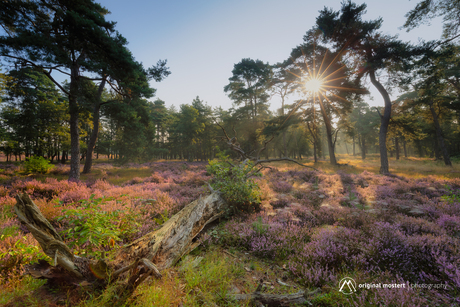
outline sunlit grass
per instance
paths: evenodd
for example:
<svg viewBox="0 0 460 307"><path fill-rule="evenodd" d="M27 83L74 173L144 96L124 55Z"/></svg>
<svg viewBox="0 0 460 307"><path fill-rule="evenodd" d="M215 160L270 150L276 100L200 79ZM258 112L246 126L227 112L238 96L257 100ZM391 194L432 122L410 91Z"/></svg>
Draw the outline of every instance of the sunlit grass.
<svg viewBox="0 0 460 307"><path fill-rule="evenodd" d="M34 290L36 290L47 282L44 280L35 279L30 276L17 276L9 280L8 284L0 284L0 306L3 306L14 299L18 303L13 306L41 307L46 305L42 302L38 296L30 295Z"/></svg>
<svg viewBox="0 0 460 307"><path fill-rule="evenodd" d="M421 178L431 175L441 179L457 178L460 177L460 164L454 163L452 168L444 165L443 161L435 161L429 158L406 157L401 157L399 161L394 158L390 158L389 164L391 173L399 176L403 176L411 178ZM316 163L313 163L311 157L297 161L307 166L313 167L327 174L333 174L339 171L351 174L361 174L364 170L378 175L380 168L380 158L378 154L368 155L364 161L358 155L354 156L343 154L336 154L339 165L335 166L331 165L328 160L320 160ZM303 167L289 162L275 162L268 164L281 170L298 169L303 169Z"/></svg>
<svg viewBox="0 0 460 307"><path fill-rule="evenodd" d="M136 177L142 178L149 177L152 173L152 169L145 167L141 168L117 168L107 171L107 174L106 179L109 183L117 185L133 179Z"/></svg>

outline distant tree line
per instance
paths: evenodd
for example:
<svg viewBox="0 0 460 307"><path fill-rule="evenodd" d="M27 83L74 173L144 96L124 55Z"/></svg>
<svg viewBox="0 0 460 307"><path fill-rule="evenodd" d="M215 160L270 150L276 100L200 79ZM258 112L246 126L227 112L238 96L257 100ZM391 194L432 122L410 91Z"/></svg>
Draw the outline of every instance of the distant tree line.
<svg viewBox="0 0 460 307"><path fill-rule="evenodd" d="M339 151L364 158L371 153L380 153L381 173L389 173L388 155L397 159L411 155L436 158L451 166L451 157L460 155L460 69L459 22L453 16L459 9L449 1L422 1L407 16L406 28L411 29L437 15L445 16L444 35L441 40L420 43L415 46L379 32L383 19L363 20L366 6L344 1L340 10L322 9L314 27L306 32L302 43L294 48L284 61L271 65L260 60L245 58L235 64L224 90L233 102L231 109L212 108L197 96L193 101L168 108L163 100L152 100L155 90L148 85L148 80L160 81L170 73L164 60L147 69L136 61L126 47L127 42L114 28L114 24L105 20L107 10L91 0L75 2L47 1L6 1L0 19L3 31L0 37L0 53L5 71L0 77L0 149L9 160L36 155L64 163L71 159L71 179L78 179L80 160L85 162L84 172L90 172L93 156L124 161L143 161L155 159L206 160L227 149L222 141L222 127L246 153L261 149L270 141L262 155L269 157L286 157L300 159L311 156L315 162L327 155L331 164L338 164L335 153ZM365 100L369 92L366 80L380 92L383 107L370 107ZM56 82L51 73L56 71L70 77L64 84ZM398 99L391 101L389 94L394 89L402 93ZM276 106L270 104L277 95L282 103Z"/></svg>

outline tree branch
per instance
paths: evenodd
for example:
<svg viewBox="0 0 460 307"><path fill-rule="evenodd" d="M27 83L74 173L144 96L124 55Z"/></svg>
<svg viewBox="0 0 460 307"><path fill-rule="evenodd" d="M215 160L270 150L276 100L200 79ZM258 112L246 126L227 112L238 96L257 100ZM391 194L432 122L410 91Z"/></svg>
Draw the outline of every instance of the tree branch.
<svg viewBox="0 0 460 307"><path fill-rule="evenodd" d="M310 168L316 170L314 171L318 171L316 168L302 164L301 163L290 158L276 158L272 159L260 160L256 161L255 165L257 165L263 163L267 163L281 161L287 161L295 163L304 167Z"/></svg>
<svg viewBox="0 0 460 307"><path fill-rule="evenodd" d="M376 107L372 107L375 108L378 113L380 117L380 118L384 118L383 117L380 112L378 108Z"/></svg>
<svg viewBox="0 0 460 307"><path fill-rule="evenodd" d="M3 55L6 57L18 60L23 62L39 70L47 76L57 87L67 95L70 95L70 93L62 87L62 85L57 82L51 75L52 68L45 67L38 65L31 61L24 58L14 56L10 55ZM50 69L50 71L49 72L44 69ZM61 72L61 71L56 68L53 69L55 69Z"/></svg>

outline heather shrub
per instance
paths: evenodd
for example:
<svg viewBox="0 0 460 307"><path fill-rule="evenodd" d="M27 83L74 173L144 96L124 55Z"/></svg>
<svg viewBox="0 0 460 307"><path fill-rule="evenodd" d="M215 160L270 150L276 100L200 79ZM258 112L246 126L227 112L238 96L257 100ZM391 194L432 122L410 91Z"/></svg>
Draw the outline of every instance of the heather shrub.
<svg viewBox="0 0 460 307"><path fill-rule="evenodd" d="M352 295L346 296L346 300L349 302L348 306L354 306L358 307L367 306L390 306L413 307L436 306L441 306L442 300L433 297L429 300L411 288L409 283L400 278L398 279L388 279L381 275L378 280L374 281L374 283L401 284L405 284L405 288L386 288L382 289L378 288L363 289L359 289L358 292ZM386 279L388 280L381 280Z"/></svg>
<svg viewBox="0 0 460 307"><path fill-rule="evenodd" d="M411 252L410 246L407 245L405 241L406 237L397 224L392 224L384 222L377 222L373 224L364 226L364 232L366 236L367 240L364 240L364 249L367 258L372 260L374 267L381 271L399 272L402 274L406 274L412 272L413 266L412 260L410 256Z"/></svg>
<svg viewBox="0 0 460 307"><path fill-rule="evenodd" d="M429 221L423 218L419 218L399 214L397 217L397 222L400 226L401 230L408 236L415 235L429 234L436 235L442 235L446 232L437 224Z"/></svg>
<svg viewBox="0 0 460 307"><path fill-rule="evenodd" d="M61 164L60 163L56 165L50 170L50 172L51 174L56 175L68 175L70 171L70 166Z"/></svg>
<svg viewBox="0 0 460 307"><path fill-rule="evenodd" d="M23 165L24 171L25 173L29 174L36 173L40 173L42 174L47 173L50 169L54 167L50 162L50 161L40 156L32 156L34 157L27 158Z"/></svg>
<svg viewBox="0 0 460 307"><path fill-rule="evenodd" d="M444 214L442 214L436 222L437 226L438 225L447 231L450 235L455 236L460 238L460 216L455 216Z"/></svg>
<svg viewBox="0 0 460 307"><path fill-rule="evenodd" d="M277 199L274 201L270 202L271 205L274 209L279 208L283 208L287 206L288 204L288 199L286 198L280 198L282 199Z"/></svg>
<svg viewBox="0 0 460 307"><path fill-rule="evenodd" d="M56 219L61 216L62 216L63 212L63 208L62 203L58 198L51 200L53 201L49 201L46 199L37 198L33 200L34 202L40 210L43 215L47 220L52 221Z"/></svg>
<svg viewBox="0 0 460 307"><path fill-rule="evenodd" d="M336 225L348 228L360 229L361 227L367 223L371 223L376 220L374 216L370 214L366 214L365 212L360 212L356 210L346 208L349 210L342 212L346 216L342 218L338 218ZM347 211L352 213L348 214L347 215Z"/></svg>
<svg viewBox="0 0 460 307"><path fill-rule="evenodd" d="M321 287L325 285L325 284L336 283L337 279L335 269L329 269L326 265L325 267L318 265L312 265L308 263L304 263L303 265L293 261L294 262L289 262L289 270L295 277L296 275L303 284L308 287Z"/></svg>
<svg viewBox="0 0 460 307"><path fill-rule="evenodd" d="M50 259L41 250L33 236L30 233L25 235L0 235L0 284L7 282L14 274L23 274L23 264L27 264L36 262L41 259Z"/></svg>
<svg viewBox="0 0 460 307"><path fill-rule="evenodd" d="M427 282L431 281L438 282L448 282L451 286L460 287L459 281L460 265L459 249L460 245L449 237L445 236L435 237L431 235L422 235L420 236L412 236L407 238L407 244L410 248L410 256L412 259L412 272L405 274L406 279L413 281Z"/></svg>
<svg viewBox="0 0 460 307"><path fill-rule="evenodd" d="M272 187L275 192L284 193L289 193L292 189L293 188L291 184L287 182L283 181L274 181L276 182L272 182Z"/></svg>
<svg viewBox="0 0 460 307"><path fill-rule="evenodd" d="M147 182L158 183L162 183L164 182L164 178L158 174L155 173L153 174L144 181Z"/></svg>
<svg viewBox="0 0 460 307"><path fill-rule="evenodd" d="M303 227L294 223L279 222L275 220L268 220L266 216L257 215L252 217L253 221L230 221L225 226L225 231L221 241L224 244L228 244L234 246L239 246L249 251L255 256L264 257L281 260L286 259L291 255L297 253L308 240L309 242L310 232L309 228Z"/></svg>
<svg viewBox="0 0 460 307"><path fill-rule="evenodd" d="M356 267L362 260L360 256L361 251L360 247L360 243L364 238L360 231L343 227L328 227L319 229L311 237L311 241L305 245L301 251L293 256L291 260L299 265L311 265L325 267L329 268L331 270L352 269Z"/></svg>
<svg viewBox="0 0 460 307"><path fill-rule="evenodd" d="M3 186L0 186L0 197L4 197L8 195L8 191L9 192L7 188Z"/></svg>
<svg viewBox="0 0 460 307"><path fill-rule="evenodd" d="M322 224L328 225L332 225L336 223L342 216L341 212L336 209L323 207L320 207L319 209L312 211L312 213L317 220L318 225L324 225Z"/></svg>

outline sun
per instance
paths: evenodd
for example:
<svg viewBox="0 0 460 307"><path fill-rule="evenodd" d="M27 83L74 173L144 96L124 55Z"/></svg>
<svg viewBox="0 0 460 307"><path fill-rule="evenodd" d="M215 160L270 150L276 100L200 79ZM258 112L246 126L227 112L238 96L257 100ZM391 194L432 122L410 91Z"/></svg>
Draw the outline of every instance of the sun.
<svg viewBox="0 0 460 307"><path fill-rule="evenodd" d="M304 87L307 91L311 92L316 93L321 90L323 85L323 81L317 78L310 78L304 82Z"/></svg>

